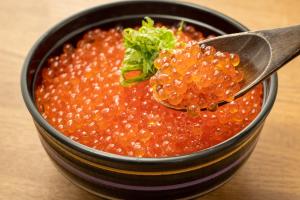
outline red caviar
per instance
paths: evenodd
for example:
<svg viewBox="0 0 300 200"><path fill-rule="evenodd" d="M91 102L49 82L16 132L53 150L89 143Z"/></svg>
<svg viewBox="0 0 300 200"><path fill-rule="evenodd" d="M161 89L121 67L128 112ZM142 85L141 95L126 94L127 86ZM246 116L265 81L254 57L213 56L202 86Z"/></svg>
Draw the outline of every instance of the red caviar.
<svg viewBox="0 0 300 200"><path fill-rule="evenodd" d="M262 86L260 85L250 92L213 112L205 111L195 118L185 113L172 110L165 107L156 102L152 96L152 90L148 80L131 87L122 87L119 82L120 78L119 68L121 65L124 54L122 31L116 27L108 30L95 29L85 34L75 47L69 44L65 45L62 54L49 59L48 65L43 68L41 75L41 80L36 87L35 94L38 109L46 120L59 131L73 140L93 148L121 155L141 157L163 157L187 154L213 146L233 136L250 123L260 111L262 102ZM190 40L203 40L202 34L190 26L181 33L180 38L185 41Z"/></svg>
<svg viewBox="0 0 300 200"><path fill-rule="evenodd" d="M225 100L229 102L233 100L235 95L240 89L240 83L243 79L243 73L235 68L239 65L239 56L236 54L232 54L225 52L216 51L215 47L202 45L200 47L198 41L191 41L188 43L180 46L170 51L162 51L159 56L155 61L155 67L160 70L151 78L150 82L153 87L156 98L173 106L181 108L187 108L189 111L198 113L202 107L203 108L216 109L217 103Z"/></svg>

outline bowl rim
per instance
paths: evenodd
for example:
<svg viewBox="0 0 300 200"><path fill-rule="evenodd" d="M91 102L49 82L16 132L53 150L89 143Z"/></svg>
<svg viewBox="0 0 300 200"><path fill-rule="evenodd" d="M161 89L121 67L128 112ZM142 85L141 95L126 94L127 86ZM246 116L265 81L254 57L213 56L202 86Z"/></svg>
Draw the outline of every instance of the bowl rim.
<svg viewBox="0 0 300 200"><path fill-rule="evenodd" d="M169 164L179 162L183 162L205 158L211 155L226 149L238 143L241 139L246 137L257 124L264 120L272 108L276 98L278 85L278 81L277 74L273 74L269 79L270 83L270 87L268 95L264 92L265 101L260 112L252 122L239 132L232 137L218 144L202 150L189 154L169 157L151 158L144 158L125 156L110 153L89 147L74 141L57 130L48 123L42 116L38 110L31 97L28 87L27 80L27 76L29 72L29 64L34 53L39 45L50 33L54 32L64 25L76 18L83 16L88 13L101 8L118 6L130 3L136 3L139 1L131 0L126 0L124 1L117 1L110 3L101 4L78 12L60 21L49 29L37 40L29 51L24 61L21 73L21 90L24 101L35 122L39 124L46 132L62 143L74 150L98 159L104 159L116 162L147 164ZM241 30L247 31L249 29L234 19L225 15L218 11L194 3L166 0L161 0L160 2L180 5L197 9L203 10L232 24ZM139 2L148 3L153 2L153 0L145 0Z"/></svg>

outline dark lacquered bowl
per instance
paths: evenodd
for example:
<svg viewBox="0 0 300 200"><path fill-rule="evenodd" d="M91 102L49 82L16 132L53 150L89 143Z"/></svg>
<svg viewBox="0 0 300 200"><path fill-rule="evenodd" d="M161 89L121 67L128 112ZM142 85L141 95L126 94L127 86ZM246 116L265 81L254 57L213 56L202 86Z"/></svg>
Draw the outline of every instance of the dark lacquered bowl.
<svg viewBox="0 0 300 200"><path fill-rule="evenodd" d="M181 19L193 25L206 34L213 34L217 35L248 30L244 26L232 19L222 14L204 7L183 3L167 1L124 1L100 6L79 13L61 22L47 32L38 40L29 53L24 64L21 80L22 93L26 104L32 116L40 136L41 141L46 151L60 171L74 183L84 189L102 197L110 198L145 199L159 199L192 198L206 193L218 187L228 180L247 159L255 147L265 119L270 111L275 100L277 91L277 75L273 76L264 82L264 101L262 110L252 123L234 137L218 145L202 151L183 156L164 158L135 158L115 155L90 148L75 142L54 129L41 115L36 108L33 96L34 85L41 68L50 56L61 53L63 43L69 42L73 43L80 38L85 31L97 27L106 28L121 25L125 27L138 25L144 16L149 16L156 20L170 25L177 24Z"/></svg>

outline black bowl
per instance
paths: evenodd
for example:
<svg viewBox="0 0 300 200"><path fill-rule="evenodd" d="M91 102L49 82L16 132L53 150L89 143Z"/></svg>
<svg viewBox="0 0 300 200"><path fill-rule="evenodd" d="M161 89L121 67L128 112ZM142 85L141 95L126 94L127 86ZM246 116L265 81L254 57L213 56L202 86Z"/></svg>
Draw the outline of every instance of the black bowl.
<svg viewBox="0 0 300 200"><path fill-rule="evenodd" d="M62 171L64 175L77 185L99 196L109 198L148 199L157 198L161 199L188 198L196 197L214 189L226 182L247 159L253 150L257 141L265 119L270 111L276 98L277 88L277 74L264 82L264 103L261 111L255 119L247 127L230 139L215 146L192 154L182 156L165 158L136 158L116 155L96 150L80 144L68 138L51 126L39 113L35 104L33 94L35 83L41 67L45 64L48 58L61 52L63 44L76 41L88 30L96 27L105 28L113 27L117 25L125 26L133 26L138 25L144 16L149 16L156 20L170 25L175 24L182 20L192 25L205 34L213 34L218 35L246 31L247 29L236 21L220 13L207 8L191 4L167 1L124 1L103 5L81 12L61 22L47 32L38 40L29 53L25 61L21 77L21 87L24 100L39 132L41 141L48 154L58 168Z"/></svg>

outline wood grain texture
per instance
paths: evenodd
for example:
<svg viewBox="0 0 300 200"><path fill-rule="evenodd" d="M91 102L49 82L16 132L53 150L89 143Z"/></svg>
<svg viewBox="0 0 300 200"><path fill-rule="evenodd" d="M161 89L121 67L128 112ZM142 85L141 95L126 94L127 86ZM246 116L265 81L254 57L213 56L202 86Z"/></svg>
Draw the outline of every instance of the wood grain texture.
<svg viewBox="0 0 300 200"><path fill-rule="evenodd" d="M94 200L98 198L78 188L65 179L54 167L41 146L31 118L21 98L19 78L22 64L27 53L39 36L62 19L83 9L109 1L89 0L82 1L70 0L28 0L24 1L12 0L1 0L0 5L0 144L1 149L0 158L0 199L7 200L61 200ZM200 199L207 200L264 200L268 199L277 200L295 200L300 199L300 125L299 121L300 115L300 57L292 61L279 72L279 90L276 103L266 122L259 142L255 151L245 166L235 175L231 181L219 189ZM251 29L258 29L285 26L300 23L300 0L253 0L249 1L243 0L239 1L235 0L194 0L193 2L218 10L236 19Z"/></svg>

